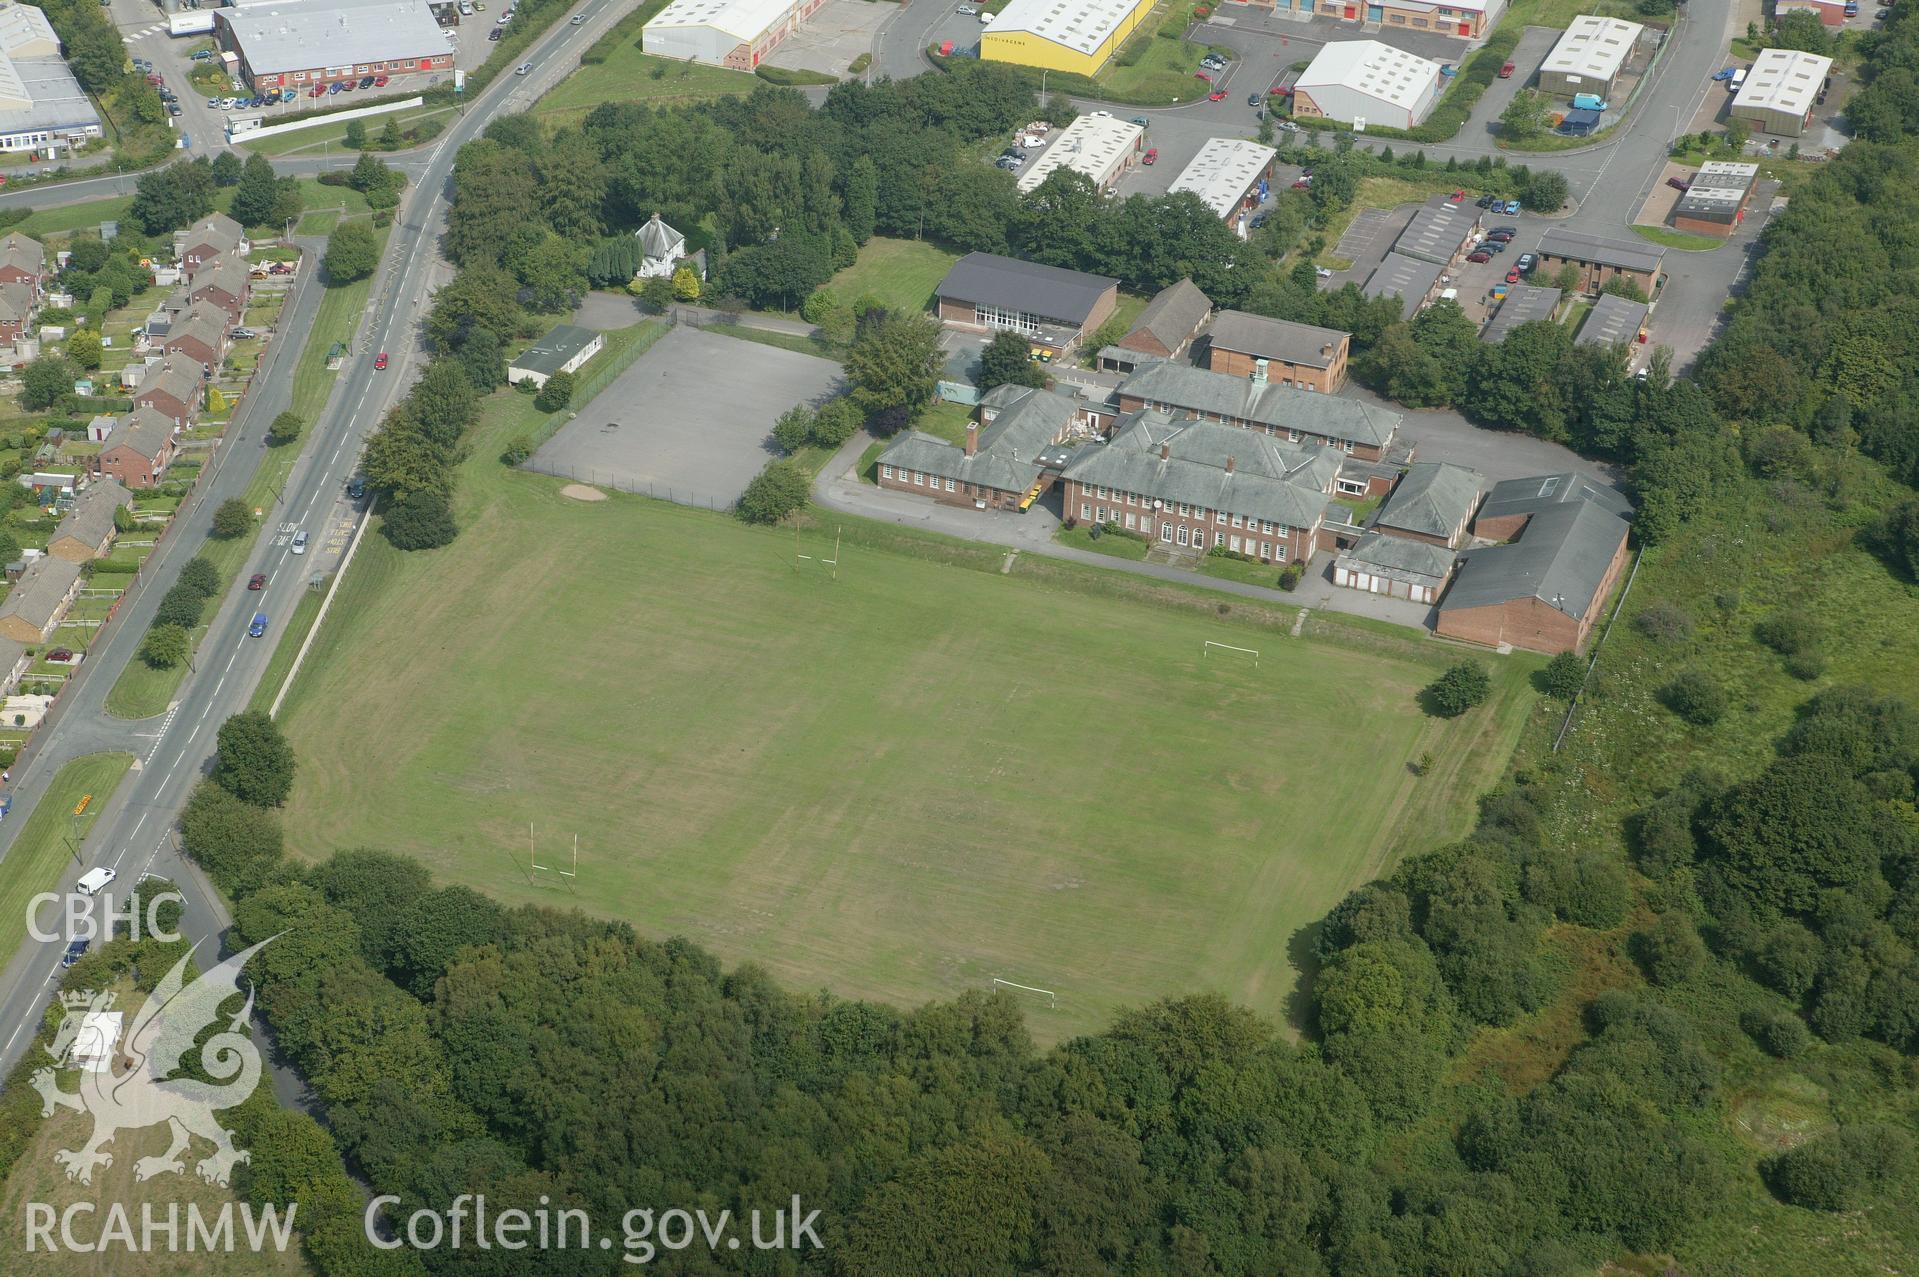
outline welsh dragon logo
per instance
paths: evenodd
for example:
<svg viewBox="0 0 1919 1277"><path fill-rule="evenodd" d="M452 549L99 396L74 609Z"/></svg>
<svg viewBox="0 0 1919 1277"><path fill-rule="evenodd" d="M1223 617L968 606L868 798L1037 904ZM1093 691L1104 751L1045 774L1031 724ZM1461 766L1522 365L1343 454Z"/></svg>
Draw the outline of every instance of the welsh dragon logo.
<svg viewBox="0 0 1919 1277"><path fill-rule="evenodd" d="M183 1157L194 1135L214 1144L214 1153L196 1165L198 1175L211 1184L227 1186L234 1165L251 1160L215 1116L216 1111L238 1105L254 1091L262 1073L259 1049L243 1032L254 1001L250 987L244 1007L219 1031L200 1041L202 1032L221 1018L220 1007L239 993L238 982L243 965L271 939L231 956L189 984L183 978L192 950L181 958L144 1003L120 1042L106 1044L110 1057L103 1068L83 1071L76 1093L58 1089L53 1066L36 1070L31 1082L43 1097L42 1116L51 1116L57 1105L93 1115L93 1133L80 1147L53 1153L69 1178L90 1185L95 1168L113 1165L107 1147L120 1130L138 1130L164 1123L171 1128L171 1144L163 1155L140 1158L134 1165L136 1180L185 1171ZM57 1065L68 1065L90 1015L110 1010L114 996L110 991L61 995L66 1015L49 1049ZM177 1074L197 1049L197 1063L209 1077L230 1079L215 1083Z"/></svg>

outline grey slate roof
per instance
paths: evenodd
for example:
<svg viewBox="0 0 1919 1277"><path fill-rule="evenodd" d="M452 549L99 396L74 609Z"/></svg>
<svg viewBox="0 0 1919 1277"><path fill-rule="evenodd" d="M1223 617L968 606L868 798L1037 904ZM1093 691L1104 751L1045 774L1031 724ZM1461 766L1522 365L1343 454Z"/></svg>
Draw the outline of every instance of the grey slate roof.
<svg viewBox="0 0 1919 1277"><path fill-rule="evenodd" d="M1287 527L1312 528L1319 522L1330 500L1324 491L1311 486L1315 458L1300 454L1297 468L1303 483L1259 471L1286 464L1280 449L1253 460L1260 469L1238 466L1241 449L1221 455L1221 451L1250 438L1245 432L1232 427L1174 421L1164 413L1141 413L1107 445L1087 445L1064 470L1064 477L1120 491L1138 493L1160 501L1248 516ZM1227 455L1236 459L1231 473L1223 466Z"/></svg>
<svg viewBox="0 0 1919 1277"><path fill-rule="evenodd" d="M1511 286L1508 295L1501 304L1497 313L1480 334L1482 340L1490 342L1502 342L1514 328L1523 323L1551 320L1563 294L1558 288L1539 287L1522 283Z"/></svg>
<svg viewBox="0 0 1919 1277"><path fill-rule="evenodd" d="M981 303L1082 326L1105 291L1117 286L1116 279L974 251L956 262L936 291L938 296L968 303Z"/></svg>
<svg viewBox="0 0 1919 1277"><path fill-rule="evenodd" d="M1470 517L1479 499L1481 475L1473 470L1449 464L1424 462L1411 467L1376 514L1372 527L1388 528L1448 538Z"/></svg>
<svg viewBox="0 0 1919 1277"><path fill-rule="evenodd" d="M175 255L183 254L187 249L203 245L212 247L215 253L232 252L246 238L243 226L235 219L224 213L214 212L174 234Z"/></svg>
<svg viewBox="0 0 1919 1277"><path fill-rule="evenodd" d="M655 212L647 223L634 233L639 239L643 254L650 259L664 260L677 248L681 247L685 241L684 235L663 221L659 213Z"/></svg>
<svg viewBox="0 0 1919 1277"><path fill-rule="evenodd" d="M0 320L25 323L30 320L34 312L33 290L25 283L7 282L0 284Z"/></svg>
<svg viewBox="0 0 1919 1277"><path fill-rule="evenodd" d="M1493 486L1475 517L1482 521L1538 512L1571 502L1582 502L1594 504L1620 518L1632 518L1632 506L1623 495L1577 473L1566 472L1555 475L1535 476L1503 481Z"/></svg>
<svg viewBox="0 0 1919 1277"><path fill-rule="evenodd" d="M234 254L222 254L197 272L186 290L189 297L197 298L210 288L218 288L234 297L245 297L249 282L249 268L245 260Z"/></svg>
<svg viewBox="0 0 1919 1277"><path fill-rule="evenodd" d="M569 361L601 336L597 331L571 325L558 325L511 362L511 368L549 376L555 374Z"/></svg>
<svg viewBox="0 0 1919 1277"><path fill-rule="evenodd" d="M1588 313L1575 340L1575 344L1625 344L1634 342L1649 313L1648 304L1609 294L1602 294Z"/></svg>
<svg viewBox="0 0 1919 1277"><path fill-rule="evenodd" d="M1639 242L1618 241L1555 227L1544 232L1538 250L1543 255L1636 271L1657 271L1660 267L1665 250L1662 246Z"/></svg>
<svg viewBox="0 0 1919 1277"><path fill-rule="evenodd" d="M1624 519L1598 503L1583 500L1553 506L1535 513L1516 542L1467 552L1453 585L1440 604L1442 612L1494 605L1533 597L1575 619L1583 619L1590 609L1604 602L1596 597L1604 576L1629 527Z"/></svg>
<svg viewBox="0 0 1919 1277"><path fill-rule="evenodd" d="M177 340L187 337L194 337L214 351L219 351L227 331L227 317L225 312L210 303L195 303L189 310L168 326L164 344L169 347Z"/></svg>
<svg viewBox="0 0 1919 1277"><path fill-rule="evenodd" d="M44 274L46 258L44 246L38 241L14 230L0 239L0 267L11 267L27 271L37 275Z"/></svg>
<svg viewBox="0 0 1919 1277"><path fill-rule="evenodd" d="M1410 319L1444 273L1444 267L1437 263L1421 260L1396 252L1388 252L1360 290L1365 297L1398 296L1402 298L1402 317Z"/></svg>
<svg viewBox="0 0 1919 1277"><path fill-rule="evenodd" d="M44 634L58 614L61 605L79 577L82 565L51 555L37 557L0 605L0 620L17 617Z"/></svg>
<svg viewBox="0 0 1919 1277"><path fill-rule="evenodd" d="M1342 331L1261 316L1228 309L1217 316L1209 333L1211 346L1253 356L1279 360L1296 365L1323 369L1331 366L1340 347L1350 335ZM1324 353L1330 345L1331 353Z"/></svg>
<svg viewBox="0 0 1919 1277"><path fill-rule="evenodd" d="M1336 566L1360 570L1404 583L1438 587L1450 577L1457 563L1457 552L1445 547L1369 531L1350 549L1339 554L1335 560Z"/></svg>
<svg viewBox="0 0 1919 1277"><path fill-rule="evenodd" d="M199 364L182 356L170 356L159 365L148 369L138 385L135 395L136 401L154 392L164 392L186 405L190 412L197 410L201 403L202 370ZM120 432L127 428L130 418L123 421L114 439L110 439L107 446L113 446ZM151 457L157 453L145 453Z"/></svg>
<svg viewBox="0 0 1919 1277"><path fill-rule="evenodd" d="M1346 398L1194 368L1171 362L1156 362L1138 370L1119 387L1120 395L1142 399L1149 405L1200 416L1237 420L1298 431L1330 439L1383 447L1394 437L1401 415Z"/></svg>
<svg viewBox="0 0 1919 1277"><path fill-rule="evenodd" d="M131 493L116 480L109 476L92 482L77 495L72 506L50 535L50 543L70 536L92 549L103 545L114 528L114 511L131 503Z"/></svg>
<svg viewBox="0 0 1919 1277"><path fill-rule="evenodd" d="M1477 211L1469 207L1451 206L1443 203L1425 205L1416 212L1393 246L1393 251L1422 260L1442 264L1449 262L1456 256L1478 223Z"/></svg>
<svg viewBox="0 0 1919 1277"><path fill-rule="evenodd" d="M1025 492L1041 474L1039 456L1065 434L1079 408L1073 400L1050 391L1001 386L982 397L982 407L998 407L996 419L980 430L977 453L969 458L962 447L917 430L902 437L880 454L880 463L1009 492Z"/></svg>
<svg viewBox="0 0 1919 1277"><path fill-rule="evenodd" d="M1168 351L1177 351L1194 333L1211 312L1212 301L1189 279L1184 278L1157 293L1142 311L1120 344L1123 346L1137 334L1149 333Z"/></svg>
<svg viewBox="0 0 1919 1277"><path fill-rule="evenodd" d="M102 446L102 451L125 447L150 460L159 458L174 429L172 421L146 404L139 404L116 427Z"/></svg>

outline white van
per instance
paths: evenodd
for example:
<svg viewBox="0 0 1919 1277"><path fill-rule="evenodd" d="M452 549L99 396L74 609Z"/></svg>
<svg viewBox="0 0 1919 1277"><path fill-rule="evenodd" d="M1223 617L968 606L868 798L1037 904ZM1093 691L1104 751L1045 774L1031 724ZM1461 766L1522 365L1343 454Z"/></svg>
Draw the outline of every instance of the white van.
<svg viewBox="0 0 1919 1277"><path fill-rule="evenodd" d="M108 867L96 867L83 874L77 884L79 890L83 895L94 896L117 878L116 870Z"/></svg>
<svg viewBox="0 0 1919 1277"><path fill-rule="evenodd" d="M1727 89L1729 94L1735 95L1739 92L1746 80L1748 73L1748 68L1738 68L1728 82Z"/></svg>

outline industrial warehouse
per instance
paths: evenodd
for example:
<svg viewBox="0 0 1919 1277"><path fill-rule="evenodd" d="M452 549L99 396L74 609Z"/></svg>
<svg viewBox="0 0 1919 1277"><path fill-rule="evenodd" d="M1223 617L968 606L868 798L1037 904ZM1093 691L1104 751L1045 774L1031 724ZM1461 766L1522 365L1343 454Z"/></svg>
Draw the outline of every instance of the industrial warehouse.
<svg viewBox="0 0 1919 1277"><path fill-rule="evenodd" d="M10 4L0 8L0 152L37 151L48 153L102 136L101 118L62 57L59 41L43 11L30 5Z"/></svg>
<svg viewBox="0 0 1919 1277"><path fill-rule="evenodd" d="M277 90L374 74L401 75L452 71L452 49L424 0L337 0L326 8L306 0L278 0L268 3L221 9L215 13L214 36L221 47L238 57L240 77L258 91Z"/></svg>
<svg viewBox="0 0 1919 1277"><path fill-rule="evenodd" d="M763 57L795 31L803 20L817 11L824 0L673 0L644 26L642 36L643 50L646 54L750 71L758 66Z"/></svg>
<svg viewBox="0 0 1919 1277"><path fill-rule="evenodd" d="M1151 0L1011 0L983 32L979 56L985 61L999 61L1090 76L1103 69L1154 8Z"/></svg>
<svg viewBox="0 0 1919 1277"><path fill-rule="evenodd" d="M1357 129L1371 123L1412 129L1422 121L1440 96L1442 65L1374 40L1332 42L1321 49L1294 85L1294 115L1317 116L1350 123Z"/></svg>
<svg viewBox="0 0 1919 1277"><path fill-rule="evenodd" d="M1215 137L1209 140L1169 187L1169 193L1192 192L1225 221L1228 227L1244 238L1249 215L1266 197L1277 153L1274 148L1245 140Z"/></svg>

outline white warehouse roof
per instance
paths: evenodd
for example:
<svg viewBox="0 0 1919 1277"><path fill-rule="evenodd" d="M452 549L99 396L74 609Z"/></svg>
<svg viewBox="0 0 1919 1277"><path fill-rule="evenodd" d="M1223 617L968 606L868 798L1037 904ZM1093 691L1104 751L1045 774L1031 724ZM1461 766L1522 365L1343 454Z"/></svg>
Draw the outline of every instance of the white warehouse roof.
<svg viewBox="0 0 1919 1277"><path fill-rule="evenodd" d="M1114 32L1138 7L1137 0L1011 0L986 30L990 33L1026 32L1084 54L1091 54L1106 42Z"/></svg>
<svg viewBox="0 0 1919 1277"><path fill-rule="evenodd" d="M1078 116L1047 148L1016 183L1021 193L1033 190L1055 169L1063 167L1082 173L1097 184L1106 181L1128 151L1135 147L1144 131L1141 127L1102 111Z"/></svg>
<svg viewBox="0 0 1919 1277"><path fill-rule="evenodd" d="M753 43L770 26L785 16L792 7L793 0L673 0L644 26L647 30L699 26L710 27L735 38L742 43Z"/></svg>
<svg viewBox="0 0 1919 1277"><path fill-rule="evenodd" d="M1317 87L1343 87L1410 111L1417 109L1425 92L1439 75L1441 65L1375 40L1330 42L1320 50L1294 87L1310 91Z"/></svg>
<svg viewBox="0 0 1919 1277"><path fill-rule="evenodd" d="M1208 140L1195 157L1171 184L1169 193L1191 191L1223 218L1229 215L1277 156L1275 148L1240 139L1214 137Z"/></svg>
<svg viewBox="0 0 1919 1277"><path fill-rule="evenodd" d="M43 10L34 6L16 3L0 6L0 51L11 57L57 57L60 52L59 40Z"/></svg>
<svg viewBox="0 0 1919 1277"><path fill-rule="evenodd" d="M1591 15L1575 17L1540 68L1541 75L1556 74L1609 81L1619 72L1644 29L1642 24Z"/></svg>
<svg viewBox="0 0 1919 1277"><path fill-rule="evenodd" d="M1734 100L1733 107L1778 111L1803 116L1812 110L1832 63L1831 58L1793 50L1772 48L1762 50L1754 62L1741 89Z"/></svg>
<svg viewBox="0 0 1919 1277"><path fill-rule="evenodd" d="M254 73L275 74L321 66L336 67L359 63L446 56L452 49L424 0L333 0L325 7L300 0L273 0L216 10L216 19L231 29L247 63Z"/></svg>

